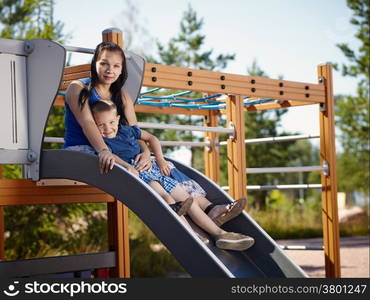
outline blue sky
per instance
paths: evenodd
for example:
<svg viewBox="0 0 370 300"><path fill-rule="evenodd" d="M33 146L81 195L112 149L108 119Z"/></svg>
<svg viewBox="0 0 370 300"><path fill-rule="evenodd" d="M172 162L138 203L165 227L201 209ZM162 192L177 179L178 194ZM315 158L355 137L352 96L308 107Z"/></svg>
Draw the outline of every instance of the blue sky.
<svg viewBox="0 0 370 300"><path fill-rule="evenodd" d="M346 62L345 58L335 44L345 42L355 48L359 44L354 37L355 29L349 22L351 15L351 10L347 8L345 0L279 0L261 0L257 1L247 0L204 0L200 1L188 0L136 0L134 5L137 9L136 22L146 29L152 38L164 44L179 32L179 22L189 3L204 21L203 32L206 36L205 49L213 48L215 54L224 53L236 53L236 60L227 66L226 72L241 74L246 74L246 69L256 59L260 67L273 79L282 74L286 80L309 82L317 82L316 65L325 62ZM104 29L115 26L121 28L127 24L127 16L121 13L127 8L127 0L78 0L56 0L55 18L65 23L65 32L73 35L67 45L93 48L101 41L101 33ZM290 109L283 121L284 128L290 131L296 131L309 134L317 134L319 130L317 108L313 106ZM342 93L347 94L355 92L356 83L354 79L342 77L339 72L334 72L334 90L336 94ZM144 36L135 37L135 44L143 44L148 52L155 53L156 45ZM72 63L83 63L88 61L89 57L83 56L73 58Z"/></svg>

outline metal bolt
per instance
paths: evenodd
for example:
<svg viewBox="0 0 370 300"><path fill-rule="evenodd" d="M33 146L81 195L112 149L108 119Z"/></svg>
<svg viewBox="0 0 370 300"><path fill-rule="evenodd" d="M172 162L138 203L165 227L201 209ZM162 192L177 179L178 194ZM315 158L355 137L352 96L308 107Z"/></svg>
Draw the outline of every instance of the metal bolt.
<svg viewBox="0 0 370 300"><path fill-rule="evenodd" d="M29 150L27 154L27 159L29 162L33 162L36 161L37 157L37 155L34 151L30 150Z"/></svg>
<svg viewBox="0 0 370 300"><path fill-rule="evenodd" d="M34 48L34 47L31 41L26 41L24 45L24 49L27 54L31 54L33 52Z"/></svg>

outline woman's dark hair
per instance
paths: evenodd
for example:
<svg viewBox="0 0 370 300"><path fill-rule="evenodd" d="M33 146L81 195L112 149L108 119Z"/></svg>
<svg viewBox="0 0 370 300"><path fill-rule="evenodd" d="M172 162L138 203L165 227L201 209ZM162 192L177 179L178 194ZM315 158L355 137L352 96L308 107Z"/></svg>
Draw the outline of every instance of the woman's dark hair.
<svg viewBox="0 0 370 300"><path fill-rule="evenodd" d="M91 95L93 90L98 82L98 76L96 68L96 61L100 58L101 54L104 50L114 52L119 52L122 57L122 70L120 75L116 81L110 85L110 91L112 95L112 101L116 104L118 114L121 116L120 121L121 123L126 124L127 122L126 118L123 112L123 104L121 94L121 90L123 86L127 79L128 74L127 73L126 63L126 59L123 51L121 47L114 43L108 42L103 42L98 44L95 50L91 63L91 80L88 86L85 87L81 90L78 101L81 110L87 100Z"/></svg>

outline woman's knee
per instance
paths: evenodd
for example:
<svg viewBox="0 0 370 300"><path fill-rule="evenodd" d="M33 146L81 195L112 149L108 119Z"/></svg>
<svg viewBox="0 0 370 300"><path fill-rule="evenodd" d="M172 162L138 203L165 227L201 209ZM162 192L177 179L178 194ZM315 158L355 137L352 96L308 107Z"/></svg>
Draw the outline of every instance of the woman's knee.
<svg viewBox="0 0 370 300"><path fill-rule="evenodd" d="M202 210L206 209L206 207L208 207L211 203L208 199L203 196L197 196L193 197L194 200Z"/></svg>

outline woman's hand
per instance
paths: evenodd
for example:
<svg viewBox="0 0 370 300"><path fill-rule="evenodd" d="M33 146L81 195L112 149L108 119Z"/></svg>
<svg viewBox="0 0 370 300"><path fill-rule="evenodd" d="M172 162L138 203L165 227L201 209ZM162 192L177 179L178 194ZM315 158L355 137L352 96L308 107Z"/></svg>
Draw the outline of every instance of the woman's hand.
<svg viewBox="0 0 370 300"><path fill-rule="evenodd" d="M162 174L168 176L170 175L171 170L170 166L166 160L162 159L157 159L157 163L159 167Z"/></svg>
<svg viewBox="0 0 370 300"><path fill-rule="evenodd" d="M100 173L107 173L114 167L115 161L114 155L109 151L110 150L106 148L98 152L99 161Z"/></svg>
<svg viewBox="0 0 370 300"><path fill-rule="evenodd" d="M135 168L138 171L146 171L150 170L152 166L151 162L150 153L149 151L146 151L139 154L135 157L135 161L137 164Z"/></svg>

